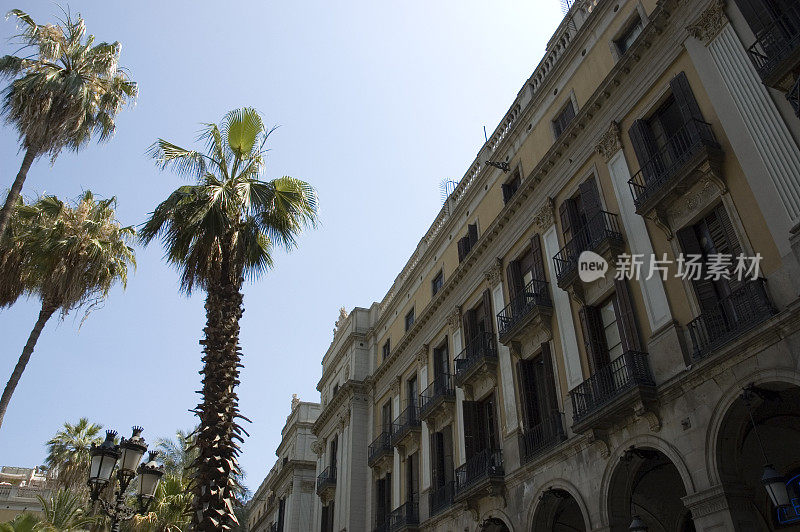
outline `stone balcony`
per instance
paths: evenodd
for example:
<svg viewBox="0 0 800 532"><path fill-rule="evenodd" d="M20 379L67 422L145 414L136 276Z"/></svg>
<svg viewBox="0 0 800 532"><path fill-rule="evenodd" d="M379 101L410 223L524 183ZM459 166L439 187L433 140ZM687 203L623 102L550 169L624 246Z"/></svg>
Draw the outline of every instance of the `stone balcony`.
<svg viewBox="0 0 800 532"><path fill-rule="evenodd" d="M787 92L795 82L800 68L800 6L795 1L794 5L781 7L773 17L771 21L756 37L756 41L748 50L751 59L765 85ZM763 0L756 0L766 12L769 8Z"/></svg>
<svg viewBox="0 0 800 532"><path fill-rule="evenodd" d="M578 275L578 260L581 253L585 251L592 251L602 256L610 264L616 263L616 257L623 249L624 243L617 215L605 211L601 211L588 220L586 225L577 231L570 240L553 258L558 286L565 290L575 289L580 281Z"/></svg>
<svg viewBox="0 0 800 532"><path fill-rule="evenodd" d="M523 345L539 345L552 337L552 321L553 307L547 282L534 279L529 282L497 316L498 329L500 342L507 346L512 347L516 353L521 354Z"/></svg>
<svg viewBox="0 0 800 532"><path fill-rule="evenodd" d="M494 383L496 381L498 356L496 342L494 336L490 331L478 335L470 341L454 360L456 372L455 385L464 388L473 386L488 378Z"/></svg>
<svg viewBox="0 0 800 532"><path fill-rule="evenodd" d="M317 478L316 489L317 495L321 497L324 500L331 500L336 487L336 468L329 465Z"/></svg>
<svg viewBox="0 0 800 532"><path fill-rule="evenodd" d="M502 451L486 449L477 453L465 463L455 470L455 485L454 502L466 501L469 506L473 506L477 499L493 495L500 495L504 493L504 478L505 474Z"/></svg>
<svg viewBox="0 0 800 532"><path fill-rule="evenodd" d="M409 440L414 439L418 441L421 429L421 422L419 414L419 410L416 404L412 404L405 409L392 423L391 442L392 446L401 447L407 445Z"/></svg>
<svg viewBox="0 0 800 532"><path fill-rule="evenodd" d="M455 400L455 391L452 374L442 373L434 378L434 381L419 395L419 414L420 420L428 422L439 417L445 417L452 416Z"/></svg>
<svg viewBox="0 0 800 532"><path fill-rule="evenodd" d="M368 447L368 466L375 468L380 468L392 462L393 457L393 449L391 441L391 433L388 431L383 431Z"/></svg>

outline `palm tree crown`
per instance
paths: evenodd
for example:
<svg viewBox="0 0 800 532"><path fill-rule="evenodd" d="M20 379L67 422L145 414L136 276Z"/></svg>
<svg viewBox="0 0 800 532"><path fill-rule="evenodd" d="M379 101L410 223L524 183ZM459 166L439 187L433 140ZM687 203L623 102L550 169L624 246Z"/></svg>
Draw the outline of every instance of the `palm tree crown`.
<svg viewBox="0 0 800 532"><path fill-rule="evenodd" d="M47 442L48 454L45 462L51 472L55 477L59 486L72 489L82 486L86 481L90 460L90 449L93 444L99 445L103 440L102 425L92 423L86 418L80 418L76 424L65 422L63 427Z"/></svg>

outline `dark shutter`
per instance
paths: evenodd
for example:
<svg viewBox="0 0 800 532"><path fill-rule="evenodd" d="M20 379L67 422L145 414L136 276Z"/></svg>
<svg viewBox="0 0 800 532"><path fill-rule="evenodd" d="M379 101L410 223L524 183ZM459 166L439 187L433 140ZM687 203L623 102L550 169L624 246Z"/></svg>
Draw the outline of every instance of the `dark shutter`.
<svg viewBox="0 0 800 532"><path fill-rule="evenodd" d="M493 317L494 315L492 311L492 298L490 290L486 289L483 293L483 300L485 329L487 333L493 334Z"/></svg>
<svg viewBox="0 0 800 532"><path fill-rule="evenodd" d="M620 334L624 351L642 351L632 298L627 280L623 279L615 279L616 296L614 299L614 308L617 319L617 324Z"/></svg>
<svg viewBox="0 0 800 532"><path fill-rule="evenodd" d="M602 206L599 192L595 178L591 177L579 185L579 186L583 208L587 223L590 223L596 215L602 211Z"/></svg>
<svg viewBox="0 0 800 532"><path fill-rule="evenodd" d="M435 488L440 486L444 483L443 472L440 468L440 462L442 458L439 449L439 439L442 434L435 432L430 434L431 464L432 486Z"/></svg>
<svg viewBox="0 0 800 532"><path fill-rule="evenodd" d="M501 184L501 187L504 204L505 204L510 200L514 193L515 189L509 184Z"/></svg>
<svg viewBox="0 0 800 532"><path fill-rule="evenodd" d="M520 291L524 288L522 285L522 277L520 269L520 265L518 260L514 260L509 263L507 267L507 281L508 285L509 299L513 300Z"/></svg>
<svg viewBox="0 0 800 532"><path fill-rule="evenodd" d="M532 264L531 271L533 279L541 281L545 281L545 273L541 241L540 234L535 234L531 239L531 248Z"/></svg>
<svg viewBox="0 0 800 532"><path fill-rule="evenodd" d="M703 270L696 280L692 279L692 284L702 313L715 313L717 309L717 296L712 281L705 278L706 274L704 267ZM690 255L703 255L702 248L697 238L694 227L689 227L678 231L677 235L684 257L688 259Z"/></svg>
<svg viewBox="0 0 800 532"><path fill-rule="evenodd" d="M474 246L478 239L478 231L477 224L468 224L468 230L467 235L469 242L469 249L471 250L473 246Z"/></svg>
<svg viewBox="0 0 800 532"><path fill-rule="evenodd" d="M465 451L465 460L469 460L478 452L480 443L479 441L480 425L480 403L473 401L462 401L464 425Z"/></svg>
<svg viewBox="0 0 800 532"><path fill-rule="evenodd" d="M534 427L537 422L537 406L535 403L536 385L531 361L525 360L520 360L517 364L518 379L520 390L520 397L522 405L524 428L528 430Z"/></svg>
<svg viewBox="0 0 800 532"><path fill-rule="evenodd" d="M564 200L564 201L559 208L559 215L561 222L561 227L565 242L567 241L568 235L572 235L580 229L581 222L579 217L575 200L571 198Z"/></svg>
<svg viewBox="0 0 800 532"><path fill-rule="evenodd" d="M476 318L475 320L476 313L474 309L471 309L462 315L463 333L463 344L465 347L470 343L474 336L476 331Z"/></svg>
<svg viewBox="0 0 800 532"><path fill-rule="evenodd" d="M579 315L582 327L585 346L591 373L593 374L608 363L608 352L604 335L602 322L598 307L584 306L579 310Z"/></svg>
<svg viewBox="0 0 800 532"><path fill-rule="evenodd" d="M542 345L542 355L544 374L544 393L546 400L542 405L543 417L551 415L558 410L558 403L554 368L553 364L552 355L549 342L544 342Z"/></svg>
<svg viewBox="0 0 800 532"><path fill-rule="evenodd" d="M724 204L720 204L714 211L721 227L725 242L725 251L720 251L720 253L726 253L730 255L732 263L731 273L731 277L728 282L731 290L735 290L742 284L733 274L733 270L738 260L738 256L742 253L742 248L740 244L731 220L726 211ZM715 238L715 246L719 250L723 246L719 246Z"/></svg>
<svg viewBox="0 0 800 532"><path fill-rule="evenodd" d="M681 72L670 81L671 90L680 111L684 125L693 120L697 120L702 121L703 119L699 106L695 98L685 72ZM689 131L697 131L697 128L690 128Z"/></svg>
<svg viewBox="0 0 800 532"><path fill-rule="evenodd" d="M457 241L457 246L459 263L463 261L466 256L468 252L467 246L468 242L468 237L463 237Z"/></svg>
<svg viewBox="0 0 800 532"><path fill-rule="evenodd" d="M656 177L657 169L659 165L654 163L653 158L658 152L657 146L655 140L652 130L648 122L644 120L635 120L629 130L629 135L640 167L642 171L645 182L649 182L652 178Z"/></svg>

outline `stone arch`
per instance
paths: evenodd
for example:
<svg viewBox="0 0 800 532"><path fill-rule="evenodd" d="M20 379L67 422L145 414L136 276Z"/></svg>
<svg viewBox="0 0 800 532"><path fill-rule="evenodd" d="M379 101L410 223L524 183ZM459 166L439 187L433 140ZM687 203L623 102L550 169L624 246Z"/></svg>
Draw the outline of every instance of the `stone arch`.
<svg viewBox="0 0 800 532"><path fill-rule="evenodd" d="M530 504L527 520L527 526L526 530L539 530L535 528L537 516L537 510L539 509L543 499L548 491L560 491L565 493L571 497L575 502L583 518L585 530L588 531L593 529L589 509L579 491L572 483L565 479L557 478L547 482L537 490Z"/></svg>
<svg viewBox="0 0 800 532"><path fill-rule="evenodd" d="M479 522L476 528L476 532L510 532L514 529L508 516L498 510L493 510L488 512Z"/></svg>

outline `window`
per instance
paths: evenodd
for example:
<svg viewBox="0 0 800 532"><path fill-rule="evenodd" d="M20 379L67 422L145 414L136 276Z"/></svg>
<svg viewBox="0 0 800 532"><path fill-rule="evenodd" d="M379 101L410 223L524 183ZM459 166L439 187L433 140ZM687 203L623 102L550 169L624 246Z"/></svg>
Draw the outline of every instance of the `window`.
<svg viewBox="0 0 800 532"><path fill-rule="evenodd" d="M392 415L392 410L391 399L385 402L382 407L382 429L384 432L391 433L391 425L393 420Z"/></svg>
<svg viewBox="0 0 800 532"><path fill-rule="evenodd" d="M499 448L499 438L497 430L496 402L493 394L481 401L463 401L462 405L464 422L464 432L466 460L468 461L482 451L493 452Z"/></svg>
<svg viewBox="0 0 800 532"><path fill-rule="evenodd" d="M449 374L449 352L447 338L445 341L433 350L433 365L434 379L438 379L442 375Z"/></svg>
<svg viewBox="0 0 800 532"><path fill-rule="evenodd" d="M443 285L444 280L443 279L443 272L441 269L432 281L432 295L436 295L441 289Z"/></svg>
<svg viewBox="0 0 800 532"><path fill-rule="evenodd" d="M627 282L623 280L615 280L616 293L609 299L597 306L585 306L580 309L579 314L589 361L590 368L593 374L604 367L627 351L640 351L641 347L634 309Z"/></svg>
<svg viewBox="0 0 800 532"><path fill-rule="evenodd" d="M625 30L614 42L620 55L624 55L635 41L643 29L643 23L640 17L638 15L635 21L630 24Z"/></svg>
<svg viewBox="0 0 800 532"><path fill-rule="evenodd" d="M407 381L407 407L414 407L416 410L418 395L419 393L416 374Z"/></svg>
<svg viewBox="0 0 800 532"><path fill-rule="evenodd" d="M405 319L405 331L407 331L413 326L415 317L414 311L414 307L406 314Z"/></svg>
<svg viewBox="0 0 800 532"><path fill-rule="evenodd" d="M459 262L462 262L464 258L468 255L472 248L478 240L478 233L477 224L469 224L468 226L467 235L462 238L457 242Z"/></svg>
<svg viewBox="0 0 800 532"><path fill-rule="evenodd" d="M531 245L528 251L519 258L510 262L507 268L507 281L510 299L514 299L517 295L522 293L533 280L540 281L530 288L531 292L538 294L540 290L546 290L544 283L545 277L543 256L540 236L537 234L531 238Z"/></svg>
<svg viewBox="0 0 800 532"><path fill-rule="evenodd" d="M337 383L335 383L333 389L332 398L335 397L339 390L339 384Z"/></svg>
<svg viewBox="0 0 800 532"><path fill-rule="evenodd" d="M600 316L603 328L603 333L608 354L610 360L614 360L623 353L622 341L618 325L613 298L611 298L600 306Z"/></svg>
<svg viewBox="0 0 800 532"><path fill-rule="evenodd" d="M390 352L390 339L387 339L382 348L382 360L386 360L389 356Z"/></svg>
<svg viewBox="0 0 800 532"><path fill-rule="evenodd" d="M515 172L511 179L505 183L501 185L503 197L504 204L507 204L513 196L517 191L520 185L521 181L520 177L519 172Z"/></svg>
<svg viewBox="0 0 800 532"><path fill-rule="evenodd" d="M549 420L558 410L557 394L555 387L555 378L549 342L541 343L541 353L531 359L521 359L517 364L517 369L520 388L524 429L529 430Z"/></svg>
<svg viewBox="0 0 800 532"><path fill-rule="evenodd" d="M575 110L572 102L570 99L566 105L556 117L553 121L553 130L556 138L559 138L575 116Z"/></svg>
<svg viewBox="0 0 800 532"><path fill-rule="evenodd" d="M592 225L595 216L603 211L598 188L594 178L591 178L580 184L578 194L565 200L559 208L559 214L564 242L568 242L588 227L596 227L602 230L603 223L596 221ZM583 249L575 251L579 253Z"/></svg>

